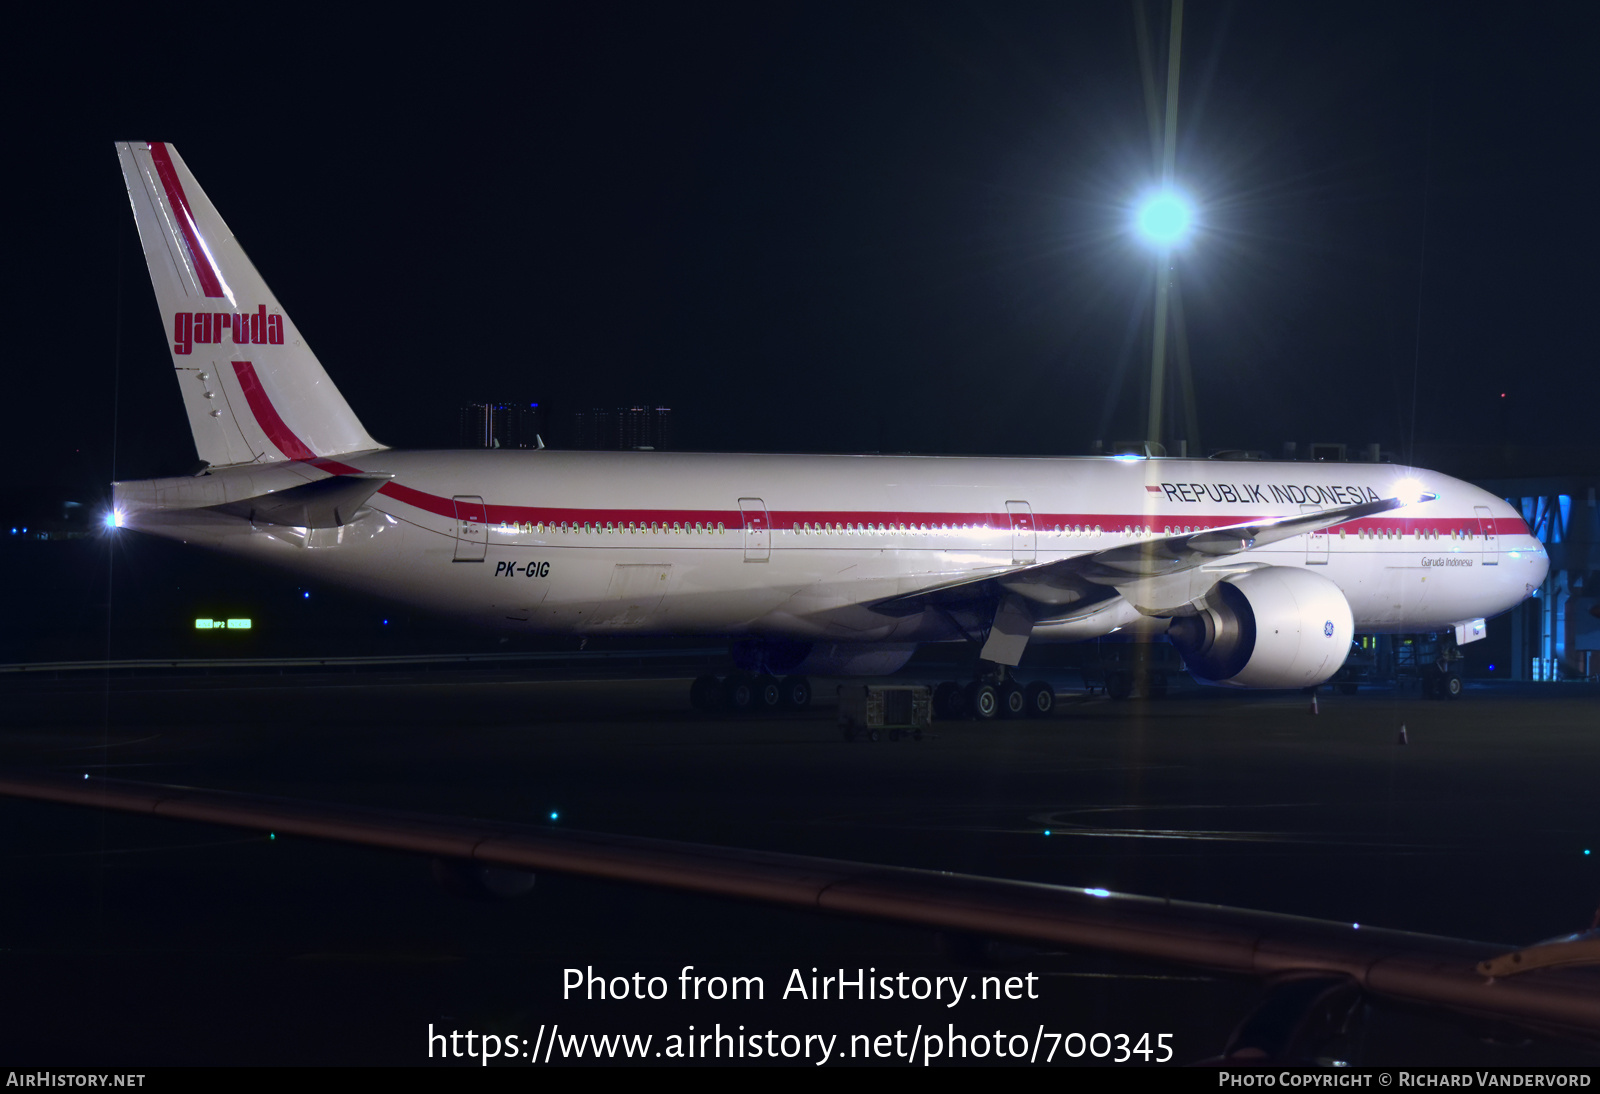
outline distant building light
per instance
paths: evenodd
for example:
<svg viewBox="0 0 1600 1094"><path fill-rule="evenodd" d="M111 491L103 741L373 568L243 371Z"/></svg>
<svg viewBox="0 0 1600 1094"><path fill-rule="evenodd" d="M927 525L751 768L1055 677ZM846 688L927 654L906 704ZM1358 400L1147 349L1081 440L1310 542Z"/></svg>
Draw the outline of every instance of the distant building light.
<svg viewBox="0 0 1600 1094"><path fill-rule="evenodd" d="M539 447L538 439L543 429L543 412L539 403L485 402L460 406L460 444L467 448L501 449L533 449Z"/></svg>
<svg viewBox="0 0 1600 1094"><path fill-rule="evenodd" d="M574 447L585 450L662 450L672 448L672 412L670 408L634 404L609 407L601 407L578 411L572 417Z"/></svg>
<svg viewBox="0 0 1600 1094"><path fill-rule="evenodd" d="M237 630L247 630L252 629L252 618L217 619L203 618L196 618L194 627L198 630L220 630L224 629Z"/></svg>

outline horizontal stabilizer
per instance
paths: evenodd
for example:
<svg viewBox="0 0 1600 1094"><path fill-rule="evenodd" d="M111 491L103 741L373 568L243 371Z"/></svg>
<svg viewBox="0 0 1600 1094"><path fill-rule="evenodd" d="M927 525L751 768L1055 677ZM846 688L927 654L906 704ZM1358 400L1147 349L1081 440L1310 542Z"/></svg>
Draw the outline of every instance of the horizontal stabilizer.
<svg viewBox="0 0 1600 1094"><path fill-rule="evenodd" d="M372 495L394 477L387 474L358 474L336 476L247 499L206 507L212 510L246 518L253 523L305 528L334 528L350 523Z"/></svg>

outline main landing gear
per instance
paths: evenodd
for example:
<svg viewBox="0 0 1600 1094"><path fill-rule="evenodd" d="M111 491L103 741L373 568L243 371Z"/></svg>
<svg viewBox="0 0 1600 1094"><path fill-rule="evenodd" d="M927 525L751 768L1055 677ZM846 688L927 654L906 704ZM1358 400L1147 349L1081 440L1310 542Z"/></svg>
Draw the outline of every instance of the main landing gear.
<svg viewBox="0 0 1600 1094"><path fill-rule="evenodd" d="M964 685L949 680L935 687L933 699L935 717L943 719L972 719L987 721L1002 717L1046 717L1052 713L1055 705L1055 693L1049 683L1037 681L1024 685L1012 679L1005 666L991 666L979 673L978 679Z"/></svg>
<svg viewBox="0 0 1600 1094"><path fill-rule="evenodd" d="M1464 693L1464 681L1453 665L1441 664L1424 670L1422 674L1422 686L1424 696L1431 699L1446 699L1453 700L1461 698Z"/></svg>
<svg viewBox="0 0 1600 1094"><path fill-rule="evenodd" d="M778 677L737 672L724 677L705 675L696 679L690 687L690 706L699 711L727 711L737 713L765 714L785 710L804 710L810 705L812 694L811 684L805 676Z"/></svg>

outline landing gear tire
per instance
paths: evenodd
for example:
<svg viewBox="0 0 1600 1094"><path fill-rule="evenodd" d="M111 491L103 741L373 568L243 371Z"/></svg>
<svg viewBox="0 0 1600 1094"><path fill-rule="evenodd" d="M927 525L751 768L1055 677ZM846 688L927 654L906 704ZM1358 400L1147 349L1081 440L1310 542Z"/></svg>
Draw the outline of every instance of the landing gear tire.
<svg viewBox="0 0 1600 1094"><path fill-rule="evenodd" d="M781 682L782 704L785 708L793 710L803 710L809 707L811 699L811 685L805 676L787 676Z"/></svg>
<svg viewBox="0 0 1600 1094"><path fill-rule="evenodd" d="M1133 690L1133 680L1132 675L1119 671L1106 674L1106 693L1111 700L1124 701L1131 697Z"/></svg>
<svg viewBox="0 0 1600 1094"><path fill-rule="evenodd" d="M784 695L782 687L776 678L769 676L760 676L754 682L754 707L762 713L772 713L780 708Z"/></svg>
<svg viewBox="0 0 1600 1094"><path fill-rule="evenodd" d="M990 721L999 716L1001 708L1000 697L994 686L986 683L975 683L968 686L966 691L967 705L973 717L980 721Z"/></svg>
<svg viewBox="0 0 1600 1094"><path fill-rule="evenodd" d="M757 694L755 683L749 675L737 673L728 677L724 684L725 705L727 709L739 713L748 713L756 706Z"/></svg>
<svg viewBox="0 0 1600 1094"><path fill-rule="evenodd" d="M1055 703L1055 694L1050 684L1040 681L1036 681L1028 685L1024 692L1025 704L1025 711L1028 717L1041 718L1049 716L1053 711Z"/></svg>
<svg viewBox="0 0 1600 1094"><path fill-rule="evenodd" d="M1014 683L1006 683L1000 690L999 695L1003 716L1009 718L1021 717L1025 714L1027 705L1025 692L1021 686Z"/></svg>
<svg viewBox="0 0 1600 1094"><path fill-rule="evenodd" d="M1464 693L1464 682L1458 674L1450 673L1442 678L1438 684L1438 695L1442 698L1452 700L1460 699Z"/></svg>

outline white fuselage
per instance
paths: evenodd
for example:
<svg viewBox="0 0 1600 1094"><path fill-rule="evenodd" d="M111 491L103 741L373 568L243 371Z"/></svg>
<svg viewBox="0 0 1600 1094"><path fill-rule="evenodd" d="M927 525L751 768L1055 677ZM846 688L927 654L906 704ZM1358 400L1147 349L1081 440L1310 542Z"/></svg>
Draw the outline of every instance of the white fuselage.
<svg viewBox="0 0 1600 1094"><path fill-rule="evenodd" d="M125 524L244 555L478 623L543 633L745 634L858 643L942 641L961 638L988 620L962 620L941 609L883 614L873 604L938 586L1148 539L1390 497L1402 479L1437 499L1218 560L1218 574L1251 564L1308 568L1328 577L1344 591L1358 631L1430 631L1506 611L1531 593L1546 576L1546 553L1511 506L1476 487L1438 474L1388 465L1160 459L824 456L532 451L383 452L222 471L199 478L118 484ZM257 491L271 476L323 477L325 471L393 474L362 514L344 527L307 530L262 524L192 508ZM1101 604L1088 619L1068 608L1035 627L1035 639L1093 637L1137 618L1127 606Z"/></svg>

